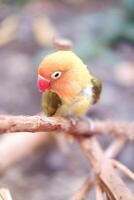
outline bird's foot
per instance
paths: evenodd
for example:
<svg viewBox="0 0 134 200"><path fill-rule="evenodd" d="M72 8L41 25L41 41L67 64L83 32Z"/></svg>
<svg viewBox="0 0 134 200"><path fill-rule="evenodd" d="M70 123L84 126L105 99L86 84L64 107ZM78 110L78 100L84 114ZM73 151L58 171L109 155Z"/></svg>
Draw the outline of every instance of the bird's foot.
<svg viewBox="0 0 134 200"><path fill-rule="evenodd" d="M75 126L79 120L78 119L78 118L73 117L69 117L69 120L72 125Z"/></svg>

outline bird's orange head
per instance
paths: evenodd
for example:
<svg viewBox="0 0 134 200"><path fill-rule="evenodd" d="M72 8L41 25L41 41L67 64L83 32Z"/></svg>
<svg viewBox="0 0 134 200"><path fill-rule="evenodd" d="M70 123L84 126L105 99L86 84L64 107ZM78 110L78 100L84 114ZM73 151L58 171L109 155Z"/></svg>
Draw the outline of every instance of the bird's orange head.
<svg viewBox="0 0 134 200"><path fill-rule="evenodd" d="M79 89L78 78L82 72L86 67L85 66L79 57L76 56L73 52L69 51L60 51L53 53L44 58L44 59L40 65L39 64L38 73L38 86L41 92L44 92L49 89L56 93L60 96L62 97L65 96L69 96L73 95L74 91L80 90ZM84 76L79 79L83 80Z"/></svg>

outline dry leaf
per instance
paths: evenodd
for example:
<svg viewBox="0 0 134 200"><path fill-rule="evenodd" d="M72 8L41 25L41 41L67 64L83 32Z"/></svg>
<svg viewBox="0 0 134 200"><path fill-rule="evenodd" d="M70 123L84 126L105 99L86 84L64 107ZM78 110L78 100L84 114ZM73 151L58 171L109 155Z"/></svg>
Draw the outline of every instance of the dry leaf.
<svg viewBox="0 0 134 200"><path fill-rule="evenodd" d="M3 46L10 42L14 39L16 38L17 34L17 29L19 25L19 17L16 15L11 15L9 16L2 21L0 25L0 46Z"/></svg>
<svg viewBox="0 0 134 200"><path fill-rule="evenodd" d="M12 200L11 194L10 193L8 189L2 188L4 189L0 189L0 200Z"/></svg>
<svg viewBox="0 0 134 200"><path fill-rule="evenodd" d="M33 21L32 27L33 25L33 31L35 38L39 45L44 46L48 46L52 45L52 41L54 36L56 35L56 31L52 23L49 19L50 18L44 17L37 17L39 18L35 18Z"/></svg>

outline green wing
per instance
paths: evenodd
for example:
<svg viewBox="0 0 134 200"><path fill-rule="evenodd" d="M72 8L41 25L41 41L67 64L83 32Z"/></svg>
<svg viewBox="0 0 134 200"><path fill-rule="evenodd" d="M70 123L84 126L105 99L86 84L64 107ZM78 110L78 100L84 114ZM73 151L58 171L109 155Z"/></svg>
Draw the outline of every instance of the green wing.
<svg viewBox="0 0 134 200"><path fill-rule="evenodd" d="M91 81L92 81L93 87L93 104L97 103L98 99L99 100L102 89L102 85L100 80L99 80L94 77Z"/></svg>
<svg viewBox="0 0 134 200"><path fill-rule="evenodd" d="M61 106L62 103L61 100L57 94L53 92L48 90L48 92L47 90L44 94L43 92L41 103L42 109L44 113L48 116L52 116L56 113L57 109Z"/></svg>

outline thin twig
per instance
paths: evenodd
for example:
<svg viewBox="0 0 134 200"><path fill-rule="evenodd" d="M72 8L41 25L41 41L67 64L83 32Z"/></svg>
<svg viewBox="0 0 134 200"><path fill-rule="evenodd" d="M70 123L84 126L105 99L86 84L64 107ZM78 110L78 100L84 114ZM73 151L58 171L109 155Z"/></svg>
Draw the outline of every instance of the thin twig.
<svg viewBox="0 0 134 200"><path fill-rule="evenodd" d="M113 200L113 199L107 192L106 197L107 195L107 200Z"/></svg>
<svg viewBox="0 0 134 200"><path fill-rule="evenodd" d="M126 140L124 139L115 139L115 141L111 143L107 149L106 148L105 153L106 157L111 158L116 157L120 152L124 146L126 142Z"/></svg>
<svg viewBox="0 0 134 200"><path fill-rule="evenodd" d="M110 120L106 120L104 121L96 121L94 122L95 126L94 132L96 133L94 134L98 134L103 135L101 134L107 135L107 134L115 136L120 138L124 138L125 140L125 138L129 140L134 140L134 122L130 122L116 121Z"/></svg>
<svg viewBox="0 0 134 200"><path fill-rule="evenodd" d="M122 139L122 140L117 139L119 140L116 140L113 142L112 143L107 149L105 152L106 157L109 157L110 158L114 157L120 152L124 145L126 141L127 140ZM89 190L84 189L89 187L88 186L91 184L91 177L89 180L89 177L88 177L82 186L79 191L78 190L74 196L73 196L71 200L75 200L79 199L78 200L84 199L88 196L86 195L91 191ZM96 199L103 199L102 196L103 198L101 187L100 189L100 184L99 186L97 182L95 185L96 191ZM111 198L109 197L108 197L109 199ZM90 183L89 181L90 179ZM91 187L90 188L91 190Z"/></svg>
<svg viewBox="0 0 134 200"><path fill-rule="evenodd" d="M121 200L119 199L126 200L133 200L134 198L134 194L129 190L125 184L121 179L116 173L113 167L111 162L104 154L99 144L95 138L91 138L91 139L79 139L80 145L84 153L91 164L96 175L100 181L104 188L106 193L109 193L109 197L110 195L113 199L114 200Z"/></svg>
<svg viewBox="0 0 134 200"><path fill-rule="evenodd" d="M111 161L105 155L96 139L90 135L112 134L119 137L124 138L130 139L130 140L134 139L134 123L107 121L94 121L94 128L87 123L87 121L79 121L74 125L69 121L63 118L50 117L52 118L37 116L8 116L0 116L0 133L15 132L37 132L48 131L46 132L53 131L57 131L69 133L75 137L78 141L84 153L87 157L89 161L93 168L93 170L99 181L103 189L109 196L113 200L134 200L134 195L127 187L120 177L116 173ZM90 138L84 138L90 136ZM109 154L113 155L113 152Z"/></svg>
<svg viewBox="0 0 134 200"><path fill-rule="evenodd" d="M122 172L132 180L134 181L134 173L124 165L118 161L113 159L111 160L114 167L115 168L116 168Z"/></svg>
<svg viewBox="0 0 134 200"><path fill-rule="evenodd" d="M99 183L96 181L95 185L96 199L97 200L103 200L104 198L103 197L103 193Z"/></svg>
<svg viewBox="0 0 134 200"><path fill-rule="evenodd" d="M11 194L10 193L8 189L3 189L5 188L1 189L0 190L0 200L12 200Z"/></svg>
<svg viewBox="0 0 134 200"><path fill-rule="evenodd" d="M70 200L86 200L87 197L94 183L93 175L91 173L86 179L81 187L73 196Z"/></svg>

